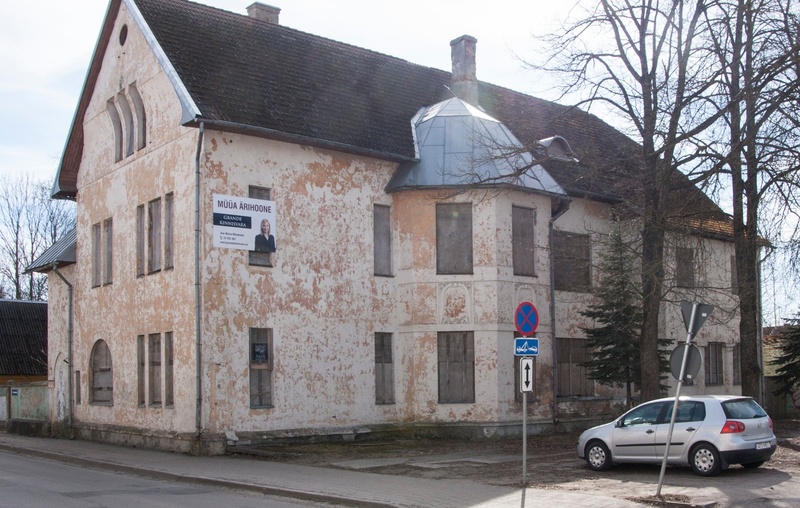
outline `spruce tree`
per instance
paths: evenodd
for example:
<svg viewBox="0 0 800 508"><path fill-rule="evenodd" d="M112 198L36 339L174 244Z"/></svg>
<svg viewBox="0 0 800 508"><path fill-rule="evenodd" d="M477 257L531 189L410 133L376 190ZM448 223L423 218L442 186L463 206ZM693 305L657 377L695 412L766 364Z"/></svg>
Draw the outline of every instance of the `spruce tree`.
<svg viewBox="0 0 800 508"><path fill-rule="evenodd" d="M782 394L789 394L795 389L800 386L800 317L786 319L786 324L778 335L779 339L778 346L781 354L770 362L773 365L778 367L775 379L779 387L773 392L777 395Z"/></svg>
<svg viewBox="0 0 800 508"><path fill-rule="evenodd" d="M640 332L643 318L641 305L642 295L635 281L635 253L631 251L620 230L616 229L609 235L605 251L600 255L601 261L599 265L600 279L593 292L596 298L596 303L590 305L580 314L593 320L597 326L583 329L588 339L586 346L591 352L591 359L582 365L587 368L589 377L603 385L620 387L625 385L628 407L632 406L632 385L641 380L640 343Z"/></svg>

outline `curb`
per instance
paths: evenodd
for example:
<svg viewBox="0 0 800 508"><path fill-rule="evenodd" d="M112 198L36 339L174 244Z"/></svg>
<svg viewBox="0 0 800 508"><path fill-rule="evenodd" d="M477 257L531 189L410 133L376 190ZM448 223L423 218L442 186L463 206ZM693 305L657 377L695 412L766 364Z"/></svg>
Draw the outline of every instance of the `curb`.
<svg viewBox="0 0 800 508"><path fill-rule="evenodd" d="M126 473L153 479L169 480L184 483L240 490L306 501L329 503L362 508L398 508L398 505L374 501L369 501L319 493L297 491L292 489L270 486L265 486L213 478L191 476L168 472L109 462L34 449L14 446L4 443L0 443L0 450L30 457L47 459L68 464Z"/></svg>

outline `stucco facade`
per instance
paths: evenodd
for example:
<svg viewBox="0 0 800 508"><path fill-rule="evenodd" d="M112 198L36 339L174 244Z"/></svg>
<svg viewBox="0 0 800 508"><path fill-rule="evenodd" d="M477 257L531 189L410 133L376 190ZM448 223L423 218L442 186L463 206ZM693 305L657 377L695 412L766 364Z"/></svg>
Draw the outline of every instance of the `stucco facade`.
<svg viewBox="0 0 800 508"><path fill-rule="evenodd" d="M557 422L567 425L614 412L625 404L620 390L597 386L589 397L557 397L554 375L555 338L581 338L588 323L579 313L592 301L589 292L551 291L551 230L591 235L593 264L601 235L610 229L610 204L517 188L423 188L386 192L400 164L395 156L379 157L272 136L220 128L212 121L187 125L187 92L131 1L114 1L95 60L78 122L82 155L76 170L77 261L61 272L73 285L72 331L73 411L68 410L69 349L67 285L51 273L50 372L53 389L52 419L70 423L79 436L218 454L225 441L279 437L445 428L486 436L520 432L522 413L515 386L514 312L519 302L531 302L538 308L540 349L528 417L538 430ZM276 209L275 249L267 266L252 264L247 250L214 247L213 195L248 197L252 188L267 189ZM471 211L472 273L442 275L437 268L437 205L465 202ZM440 333L466 332L474 345L474 401L442 402ZM514 275L512 217L515 206L533 215L533 274ZM269 331L269 403L253 404L252 329ZM376 334L391 334L392 403L376 403ZM389 207L391 272L375 275L374 207ZM729 285L714 295L731 309L727 320L709 321L698 336L699 341L734 343L735 319ZM716 260L703 276L724 286L732 244L705 238L699 251ZM682 341L682 323L674 303L664 302L663 337ZM99 372L110 371L111 399L96 399ZM99 367L92 357L99 342L107 346L111 364ZM736 391L731 377L712 393ZM159 210L158 231L150 232L153 210ZM125 111L126 100L142 111ZM123 127L115 131L114 113Z"/></svg>

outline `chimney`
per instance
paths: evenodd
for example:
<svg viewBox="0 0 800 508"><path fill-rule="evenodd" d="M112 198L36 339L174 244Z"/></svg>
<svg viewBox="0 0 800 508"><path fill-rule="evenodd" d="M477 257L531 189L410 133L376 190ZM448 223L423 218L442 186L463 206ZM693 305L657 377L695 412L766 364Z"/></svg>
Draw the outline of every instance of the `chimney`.
<svg viewBox="0 0 800 508"><path fill-rule="evenodd" d="M460 98L471 105L478 106L478 84L476 76L476 47L477 39L468 35L464 35L451 41L451 59L452 63L451 90Z"/></svg>
<svg viewBox="0 0 800 508"><path fill-rule="evenodd" d="M279 14L281 9L276 7L258 2L256 2L247 7L248 16L254 19L274 24L279 24Z"/></svg>

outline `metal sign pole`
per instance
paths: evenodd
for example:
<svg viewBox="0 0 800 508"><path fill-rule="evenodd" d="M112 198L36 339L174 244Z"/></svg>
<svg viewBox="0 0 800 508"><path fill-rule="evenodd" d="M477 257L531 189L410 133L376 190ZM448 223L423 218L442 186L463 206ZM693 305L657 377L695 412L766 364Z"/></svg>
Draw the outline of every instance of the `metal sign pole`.
<svg viewBox="0 0 800 508"><path fill-rule="evenodd" d="M523 392L523 426L522 430L523 436L523 452L522 471L523 479L522 484L523 488L527 488L527 473L526 469L527 461L527 392Z"/></svg>
<svg viewBox="0 0 800 508"><path fill-rule="evenodd" d="M662 462L656 494L656 498L661 496L661 490L665 473L670 446L679 403L679 399L687 362L695 320L698 304L694 303L692 310L690 321L686 338L685 345L677 387L668 432L664 456Z"/></svg>

